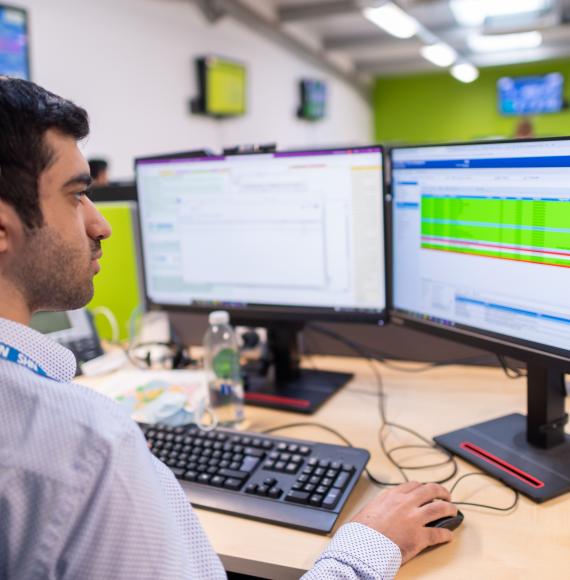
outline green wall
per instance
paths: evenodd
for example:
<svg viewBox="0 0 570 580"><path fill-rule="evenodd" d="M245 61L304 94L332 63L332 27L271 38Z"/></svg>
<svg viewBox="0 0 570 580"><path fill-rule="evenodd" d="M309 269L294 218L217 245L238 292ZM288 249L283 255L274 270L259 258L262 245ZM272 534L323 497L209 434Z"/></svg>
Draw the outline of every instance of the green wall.
<svg viewBox="0 0 570 580"><path fill-rule="evenodd" d="M473 83L465 84L454 79L448 71L405 77L377 78L373 90L373 101L375 117L375 134L377 141L387 143L411 143L457 141L498 137L512 137L517 123L517 118L499 115L497 108L496 80L503 76L521 76L560 72L565 76L565 95L568 100L570 93L570 60L559 60L481 69L479 78ZM536 136L570 135L570 109L560 113L533 116L532 120Z"/></svg>

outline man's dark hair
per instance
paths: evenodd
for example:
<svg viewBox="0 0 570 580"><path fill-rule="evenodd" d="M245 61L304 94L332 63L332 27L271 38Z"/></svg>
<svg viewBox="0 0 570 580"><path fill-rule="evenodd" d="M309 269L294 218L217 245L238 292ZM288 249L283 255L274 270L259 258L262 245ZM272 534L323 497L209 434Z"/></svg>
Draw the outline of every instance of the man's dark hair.
<svg viewBox="0 0 570 580"><path fill-rule="evenodd" d="M105 159L94 158L88 160L90 170L90 174L93 179L97 179L101 173L108 169L108 163Z"/></svg>
<svg viewBox="0 0 570 580"><path fill-rule="evenodd" d="M39 201L38 182L40 174L49 166L53 159L53 153L43 140L47 130L54 129L79 141L89 134L89 124L87 112L71 102L51 93L31 82L7 77L0 77L0 199L12 205L28 229L42 226L43 220Z"/></svg>

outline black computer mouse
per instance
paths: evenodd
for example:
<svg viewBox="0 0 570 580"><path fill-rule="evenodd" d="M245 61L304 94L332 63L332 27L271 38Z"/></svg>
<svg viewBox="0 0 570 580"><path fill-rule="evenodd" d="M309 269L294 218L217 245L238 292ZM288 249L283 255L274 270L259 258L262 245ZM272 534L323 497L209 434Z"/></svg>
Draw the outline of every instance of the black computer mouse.
<svg viewBox="0 0 570 580"><path fill-rule="evenodd" d="M460 526L464 519L464 515L459 510L455 516L449 516L437 519L433 521L426 524L426 527L445 528L443 529L454 530Z"/></svg>

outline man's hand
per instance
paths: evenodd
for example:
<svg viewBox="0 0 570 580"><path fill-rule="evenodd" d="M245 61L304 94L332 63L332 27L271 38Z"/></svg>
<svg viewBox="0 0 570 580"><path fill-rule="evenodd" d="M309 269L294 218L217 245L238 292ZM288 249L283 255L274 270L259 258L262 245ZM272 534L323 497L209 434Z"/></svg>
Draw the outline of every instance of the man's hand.
<svg viewBox="0 0 570 580"><path fill-rule="evenodd" d="M381 493L356 515L352 521L363 524L378 531L394 542L401 549L403 564L415 556L424 549L430 546L451 541L453 536L451 531L445 529L424 527L427 523L443 517L456 515L457 509L450 501L449 492L442 486L434 483L422 484L415 482L407 482L393 489Z"/></svg>

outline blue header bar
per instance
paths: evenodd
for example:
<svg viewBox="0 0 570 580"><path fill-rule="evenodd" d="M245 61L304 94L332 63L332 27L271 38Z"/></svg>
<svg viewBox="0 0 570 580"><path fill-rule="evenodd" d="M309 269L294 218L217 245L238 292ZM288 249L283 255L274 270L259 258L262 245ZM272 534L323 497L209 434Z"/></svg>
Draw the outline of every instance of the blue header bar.
<svg viewBox="0 0 570 580"><path fill-rule="evenodd" d="M472 168L476 169L487 168L526 168L530 167L539 168L566 167L570 168L570 156L543 156L539 157L486 158L464 159L437 159L431 160L411 159L399 161L394 160L393 165L394 169L443 169L456 168L467 169Z"/></svg>

